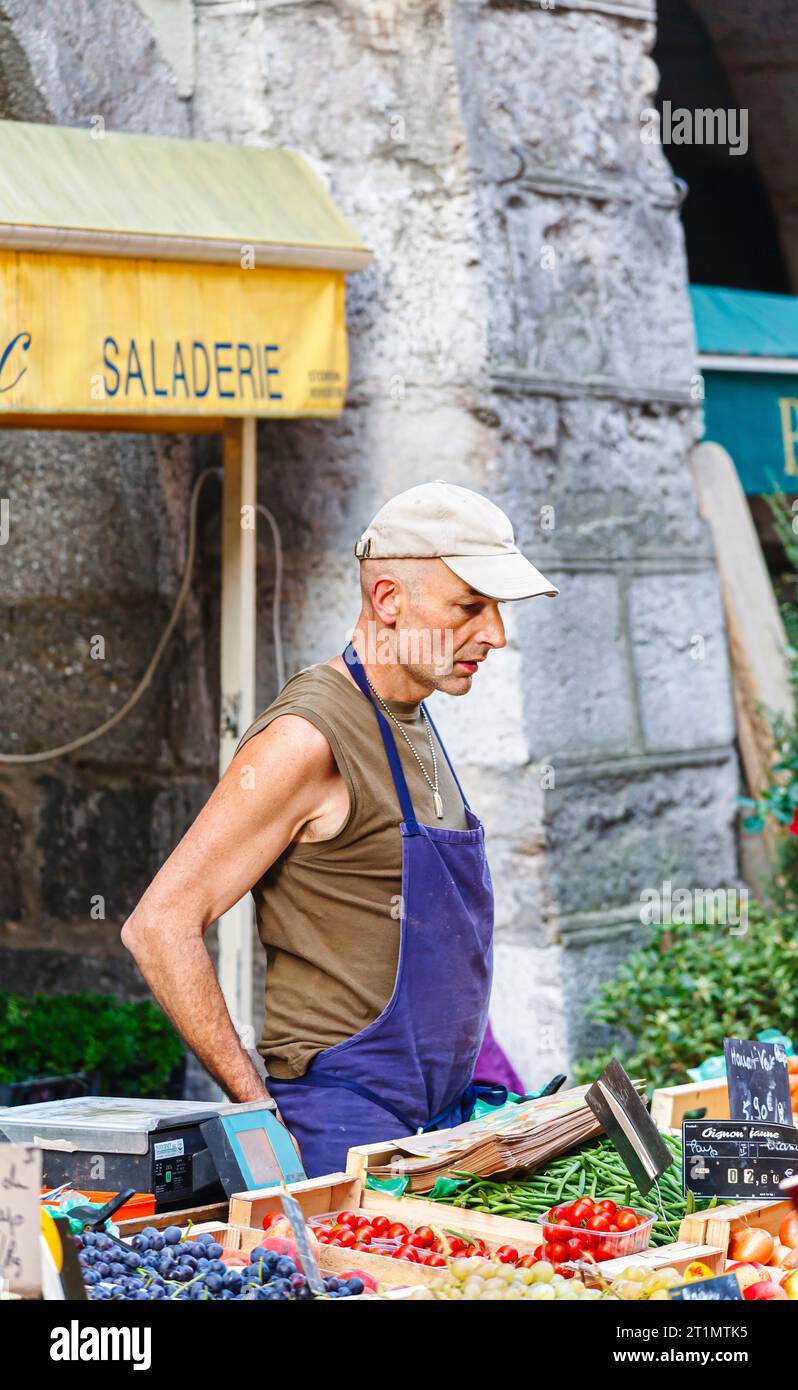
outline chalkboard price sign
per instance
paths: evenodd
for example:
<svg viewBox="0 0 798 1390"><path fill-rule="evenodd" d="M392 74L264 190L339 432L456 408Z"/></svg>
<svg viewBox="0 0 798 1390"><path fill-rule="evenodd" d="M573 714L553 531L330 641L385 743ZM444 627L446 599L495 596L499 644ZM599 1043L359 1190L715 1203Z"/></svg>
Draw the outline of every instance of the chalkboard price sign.
<svg viewBox="0 0 798 1390"><path fill-rule="evenodd" d="M732 1119L757 1121L792 1126L792 1112L786 1056L783 1044L726 1038L724 1044L728 1082L730 1115Z"/></svg>
<svg viewBox="0 0 798 1390"><path fill-rule="evenodd" d="M798 1133L794 1127L739 1120L704 1120L683 1121L683 1185L686 1194L689 1189L696 1196L736 1200L761 1199L783 1200L780 1184L787 1178L798 1174Z"/></svg>
<svg viewBox="0 0 798 1390"><path fill-rule="evenodd" d="M669 1299L678 1301L742 1301L742 1295L740 1286L735 1274L731 1273L711 1278L674 1286L668 1290Z"/></svg>

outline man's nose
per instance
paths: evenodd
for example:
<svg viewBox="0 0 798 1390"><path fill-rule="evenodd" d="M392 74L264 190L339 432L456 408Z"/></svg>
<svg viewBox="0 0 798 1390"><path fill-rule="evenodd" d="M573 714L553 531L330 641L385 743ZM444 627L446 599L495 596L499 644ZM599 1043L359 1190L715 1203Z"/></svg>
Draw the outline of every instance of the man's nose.
<svg viewBox="0 0 798 1390"><path fill-rule="evenodd" d="M499 649L505 646L507 640L503 620L497 604L494 609L483 616L483 621L476 639L495 649Z"/></svg>

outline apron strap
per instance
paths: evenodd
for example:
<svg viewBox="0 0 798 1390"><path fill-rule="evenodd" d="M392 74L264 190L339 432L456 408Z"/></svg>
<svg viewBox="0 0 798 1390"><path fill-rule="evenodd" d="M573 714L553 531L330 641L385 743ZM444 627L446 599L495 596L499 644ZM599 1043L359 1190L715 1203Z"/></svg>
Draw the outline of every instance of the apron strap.
<svg viewBox="0 0 798 1390"><path fill-rule="evenodd" d="M416 835L422 833L416 819L412 802L396 744L390 725L374 700L361 662L351 642L344 649L342 656L353 677L364 695L369 699L373 706L384 745L406 828L405 834Z"/></svg>
<svg viewBox="0 0 798 1390"><path fill-rule="evenodd" d="M471 808L460 783L445 746L442 740L435 724L424 702L422 702L422 707L446 760L462 799L466 809L471 810Z"/></svg>

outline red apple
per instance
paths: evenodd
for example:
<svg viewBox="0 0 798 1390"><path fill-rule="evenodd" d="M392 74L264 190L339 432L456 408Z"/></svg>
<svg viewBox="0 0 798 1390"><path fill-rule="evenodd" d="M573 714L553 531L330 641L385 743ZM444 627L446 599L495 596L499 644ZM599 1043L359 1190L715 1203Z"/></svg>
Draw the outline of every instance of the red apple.
<svg viewBox="0 0 798 1390"><path fill-rule="evenodd" d="M743 1296L745 1300L755 1301L770 1300L787 1300L787 1294L781 1286L769 1280L762 1281L748 1285L744 1291Z"/></svg>

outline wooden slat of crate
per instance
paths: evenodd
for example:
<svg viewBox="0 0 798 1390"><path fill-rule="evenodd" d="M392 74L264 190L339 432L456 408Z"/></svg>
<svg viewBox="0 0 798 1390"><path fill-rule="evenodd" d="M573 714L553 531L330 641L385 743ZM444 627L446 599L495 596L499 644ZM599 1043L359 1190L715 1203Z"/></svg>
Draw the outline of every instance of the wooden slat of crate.
<svg viewBox="0 0 798 1390"><path fill-rule="evenodd" d="M683 1118L690 1111L705 1108L707 1119L720 1119L729 1118L728 1088L724 1077L705 1082L695 1082L655 1090L652 1097L650 1114L660 1131L680 1130Z"/></svg>
<svg viewBox="0 0 798 1390"><path fill-rule="evenodd" d="M679 1234L680 1240L699 1240L720 1247L726 1260L731 1233L741 1229L757 1227L775 1236L782 1222L792 1209L790 1201L750 1201L712 1208L685 1218L680 1225Z"/></svg>
<svg viewBox="0 0 798 1390"><path fill-rule="evenodd" d="M146 1227L153 1227L160 1230L172 1225L181 1226L211 1221L226 1223L228 1219L228 1202L219 1203L124 1220L118 1223L120 1236L127 1237L138 1233Z"/></svg>
<svg viewBox="0 0 798 1390"><path fill-rule="evenodd" d="M721 1273L725 1266L724 1250L714 1245L681 1240L669 1245L658 1247L652 1247L633 1255L621 1256L609 1261L601 1262L599 1267L604 1277L615 1277L624 1269L634 1265L653 1270L668 1267L674 1268L681 1273L691 1262L699 1260L706 1264L714 1273Z"/></svg>
<svg viewBox="0 0 798 1390"><path fill-rule="evenodd" d="M288 1185L289 1190L298 1200L306 1218L347 1208L352 1209L358 1207L362 1186L360 1181L345 1173L336 1173ZM273 1187L251 1190L233 1195L230 1202L230 1223L260 1229L265 1215L282 1210L279 1187Z"/></svg>

